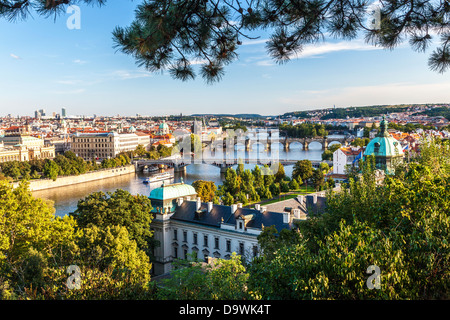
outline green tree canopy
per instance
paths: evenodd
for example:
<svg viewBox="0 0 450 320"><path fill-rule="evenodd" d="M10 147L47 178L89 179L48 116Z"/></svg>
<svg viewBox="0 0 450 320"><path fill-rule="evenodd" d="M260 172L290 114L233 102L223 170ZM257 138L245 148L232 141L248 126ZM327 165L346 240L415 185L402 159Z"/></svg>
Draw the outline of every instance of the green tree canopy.
<svg viewBox="0 0 450 320"><path fill-rule="evenodd" d="M323 213L311 214L309 219L297 223L300 237L290 236L296 230L284 231L288 235L276 237L276 231L266 228L259 237L260 245L267 254L262 255L250 266L249 288L267 299L447 299L449 292L449 270L450 248L448 240L450 229L450 197L448 159L437 169L435 165L427 166L448 153L447 142L424 141L421 147L423 154L404 168L404 175L387 176L382 184L376 180L373 166L370 162L362 167L362 172L350 178L349 184L340 192L328 192L327 205ZM370 290L367 285L368 276L367 271L372 264L380 268L380 290ZM286 237L291 240L283 241Z"/></svg>
<svg viewBox="0 0 450 320"><path fill-rule="evenodd" d="M148 285L151 266L148 255L138 247L138 243L132 238L128 230L132 230L135 235L140 233L127 226L113 225L108 223L98 224L87 222L85 217L86 226L79 226L74 216L56 217L52 202L33 197L26 182L22 182L15 189L4 181L0 181L0 299L126 299L147 298L151 296ZM69 266L75 266L79 269L80 288L75 290L66 286L71 274L66 272ZM118 210L125 211L123 206ZM141 228L136 223L135 228ZM92 208L96 206L91 202Z"/></svg>
<svg viewBox="0 0 450 320"><path fill-rule="evenodd" d="M55 217L52 203L38 198L34 198L29 190L27 182L21 182L18 187L14 189L4 181L0 181L0 298L10 298L25 293L30 287L41 288L52 283L48 268L56 268L69 262L71 258L77 251L75 227L77 223L70 217Z"/></svg>
<svg viewBox="0 0 450 320"><path fill-rule="evenodd" d="M19 162L17 161L9 161L1 164L1 168L2 172L5 176L8 176L16 180L21 176L20 168L19 166Z"/></svg>
<svg viewBox="0 0 450 320"><path fill-rule="evenodd" d="M192 185L196 191L197 195L201 198L203 202L208 202L213 201L214 197L215 197L216 187L215 183L212 181L197 180L192 183Z"/></svg>
<svg viewBox="0 0 450 320"><path fill-rule="evenodd" d="M131 239L136 241L138 248L149 252L150 248L152 233L149 226L152 220L150 213L152 208L151 203L148 197L141 195L133 195L124 190L119 189L115 191L106 193L102 192L95 192L78 201L77 208L71 215L76 220L79 227L84 228L95 226L102 228L117 226L125 227Z"/></svg>
<svg viewBox="0 0 450 320"><path fill-rule="evenodd" d="M324 180L324 174L322 170L320 169L315 169L313 172L312 181L316 191L320 191L324 185L325 181Z"/></svg>
<svg viewBox="0 0 450 320"><path fill-rule="evenodd" d="M301 160L297 162L296 162L294 166L292 174L292 178L296 179L299 178L303 181L305 181L309 179L313 176L313 169L312 164L310 160Z"/></svg>
<svg viewBox="0 0 450 320"><path fill-rule="evenodd" d="M229 260L216 259L210 264L206 265L200 262L183 260L174 262L174 268L170 273L170 277L161 281L160 284L155 284L158 299L180 300L247 300L255 298L253 293L249 292L246 286L248 275L240 257L233 252Z"/></svg>
<svg viewBox="0 0 450 320"><path fill-rule="evenodd" d="M61 169L56 162L53 161L48 159L45 164L44 167L43 172L45 176L46 177L51 179L55 181L60 173L61 171Z"/></svg>
<svg viewBox="0 0 450 320"><path fill-rule="evenodd" d="M240 189L237 172L234 168L230 167L231 168L228 168L225 174L225 179L223 182L223 184L225 188L230 194L234 195L238 193Z"/></svg>
<svg viewBox="0 0 450 320"><path fill-rule="evenodd" d="M275 181L277 182L281 182L286 176L285 172L284 167L280 162L278 165L278 170L275 174Z"/></svg>

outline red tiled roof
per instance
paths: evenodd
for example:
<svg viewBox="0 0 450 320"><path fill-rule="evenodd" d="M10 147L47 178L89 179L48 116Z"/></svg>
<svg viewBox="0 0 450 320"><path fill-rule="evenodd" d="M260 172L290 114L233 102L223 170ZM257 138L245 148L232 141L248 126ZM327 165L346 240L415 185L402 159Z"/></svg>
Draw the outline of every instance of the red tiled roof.
<svg viewBox="0 0 450 320"><path fill-rule="evenodd" d="M351 155L357 155L361 152L362 148L352 149L352 147L341 147L340 149L344 154L348 156Z"/></svg>

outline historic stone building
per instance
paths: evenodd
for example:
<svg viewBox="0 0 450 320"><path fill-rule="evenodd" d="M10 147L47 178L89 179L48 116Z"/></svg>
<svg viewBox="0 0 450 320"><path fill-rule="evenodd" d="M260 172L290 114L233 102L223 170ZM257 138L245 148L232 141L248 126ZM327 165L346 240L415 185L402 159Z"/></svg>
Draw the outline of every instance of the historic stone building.
<svg viewBox="0 0 450 320"><path fill-rule="evenodd" d="M154 239L158 241L160 245L153 252L155 259L152 272L156 275L160 275L170 271L174 260L178 258L184 259L193 254L199 259L206 261L210 258L229 258L233 252L249 259L257 255L259 250L257 237L265 227L274 226L279 231L285 228L292 228L294 219L302 219L299 208L286 212L268 212L265 207L255 206L255 209L243 208L241 204L235 204L231 206L216 205L211 202L205 203L198 199L194 187L183 183L168 185L164 184L160 187L152 190L149 197L152 203L153 208L152 212L153 216L151 227L154 232Z"/></svg>
<svg viewBox="0 0 450 320"><path fill-rule="evenodd" d="M113 158L121 152L134 151L140 143L146 149L148 150L150 143L150 135L139 133L141 132L131 133L103 132L78 132L71 136L71 151L81 157L85 160L89 161L93 159L98 159L100 160L109 158Z"/></svg>
<svg viewBox="0 0 450 320"><path fill-rule="evenodd" d="M53 159L55 156L55 146L46 146L43 139L37 138L30 135L26 132L22 132L20 133L10 133L0 138L0 162L15 161L26 161L38 159Z"/></svg>

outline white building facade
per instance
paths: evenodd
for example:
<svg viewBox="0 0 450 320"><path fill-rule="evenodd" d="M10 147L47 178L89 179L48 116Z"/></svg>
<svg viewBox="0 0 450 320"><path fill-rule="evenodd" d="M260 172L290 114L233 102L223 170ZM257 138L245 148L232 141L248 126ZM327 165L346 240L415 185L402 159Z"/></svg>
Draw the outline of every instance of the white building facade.
<svg viewBox="0 0 450 320"><path fill-rule="evenodd" d="M151 225L155 240L159 241L160 246L155 248L153 253L155 258L152 272L156 275L164 274L170 271L172 267L172 262L176 259L187 259L192 254L198 259L206 262L210 258L217 258L228 259L234 252L249 260L258 255L259 250L257 236L263 231L264 227L273 225L279 230L292 227L293 216L289 213L267 212L263 206L256 209L243 208L239 203L231 206L215 205L211 202L202 203L199 198L193 199L195 194L188 190L181 193L173 190L163 196L159 191L164 188L185 189L187 185L175 184L161 187L153 190L149 197L152 202L154 216Z"/></svg>
<svg viewBox="0 0 450 320"><path fill-rule="evenodd" d="M339 174L343 175L347 174L347 167L357 165L357 160L362 156L363 148L357 147L342 147L338 149L333 153L333 174Z"/></svg>
<svg viewBox="0 0 450 320"><path fill-rule="evenodd" d="M73 152L87 161L95 159L101 159L113 158L122 152L132 151L135 150L138 145L142 144L147 150L150 144L150 136L137 133L126 133L120 134L115 132L103 133L84 133L76 132L71 138L71 150Z"/></svg>

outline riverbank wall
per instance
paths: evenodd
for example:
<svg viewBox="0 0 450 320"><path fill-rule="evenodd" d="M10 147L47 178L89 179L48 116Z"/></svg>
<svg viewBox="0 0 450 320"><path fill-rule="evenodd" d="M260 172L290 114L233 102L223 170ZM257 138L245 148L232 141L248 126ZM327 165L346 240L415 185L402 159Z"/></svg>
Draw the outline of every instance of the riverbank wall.
<svg viewBox="0 0 450 320"><path fill-rule="evenodd" d="M135 173L135 165L128 165L126 166L108 169L103 169L95 171L90 172L83 174L71 176L62 176L58 177L55 181L48 179L31 180L29 183L29 191L36 191L55 188L73 185L99 180L125 175L131 174ZM19 182L13 184L14 188L18 186Z"/></svg>

